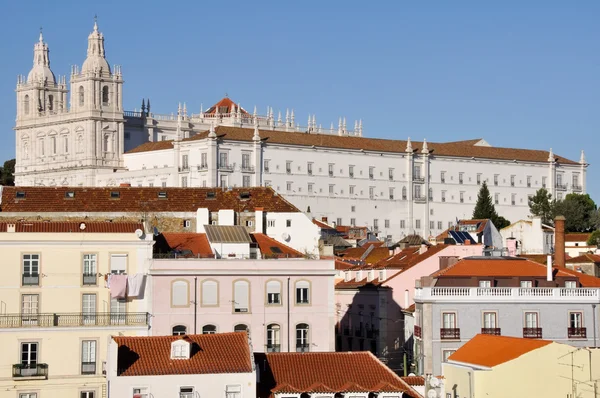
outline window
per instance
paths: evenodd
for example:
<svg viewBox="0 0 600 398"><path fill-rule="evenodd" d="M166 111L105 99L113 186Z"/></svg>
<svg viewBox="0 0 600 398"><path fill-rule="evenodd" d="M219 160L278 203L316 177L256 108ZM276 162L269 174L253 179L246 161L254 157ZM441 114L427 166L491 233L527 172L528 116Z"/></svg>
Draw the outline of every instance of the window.
<svg viewBox="0 0 600 398"><path fill-rule="evenodd" d="M329 186L329 194L332 195L334 194L334 189L335 185L331 184Z"/></svg>
<svg viewBox="0 0 600 398"><path fill-rule="evenodd" d="M224 398L241 398L242 396L241 389L241 385L227 385L226 388L226 397Z"/></svg>
<svg viewBox="0 0 600 398"><path fill-rule="evenodd" d="M272 305L277 305L281 304L281 283L278 281L272 280L267 282L266 286L267 294L267 304Z"/></svg>
<svg viewBox="0 0 600 398"><path fill-rule="evenodd" d="M311 193L313 192L313 185L312 183L308 183L307 190L310 194Z"/></svg>
<svg viewBox="0 0 600 398"><path fill-rule="evenodd" d="M392 181L394 180L394 169L390 168L388 172L389 176L389 180Z"/></svg>
<svg viewBox="0 0 600 398"><path fill-rule="evenodd" d="M512 175L510 177L510 183L513 188L515 185L515 177L516 176Z"/></svg>
<svg viewBox="0 0 600 398"><path fill-rule="evenodd" d="M189 358L189 352L190 344L182 340L177 341L177 340L171 344L171 359L180 359Z"/></svg>
<svg viewBox="0 0 600 398"><path fill-rule="evenodd" d="M181 387L180 390L179 398L194 398L194 388L192 387Z"/></svg>
<svg viewBox="0 0 600 398"><path fill-rule="evenodd" d="M296 304L309 304L309 299L310 301L309 295L309 291L310 285L308 281L300 281L296 282Z"/></svg>
<svg viewBox="0 0 600 398"><path fill-rule="evenodd" d="M394 199L394 189L395 188L391 187L389 189L389 199L392 200Z"/></svg>
<svg viewBox="0 0 600 398"><path fill-rule="evenodd" d="M222 188L226 188L228 184L227 175L221 175L220 178L220 185L218 185ZM186 179L186 184L187 182L187 177Z"/></svg>
<svg viewBox="0 0 600 398"><path fill-rule="evenodd" d="M23 254L22 259L23 268L22 283L24 285L35 286L39 285L39 254Z"/></svg>
<svg viewBox="0 0 600 398"><path fill-rule="evenodd" d="M498 186L498 183L499 175L495 174L494 177L494 185L497 186Z"/></svg>
<svg viewBox="0 0 600 398"><path fill-rule="evenodd" d="M525 327L528 328L538 328L538 314L535 312L526 312L525 315Z"/></svg>
<svg viewBox="0 0 600 398"><path fill-rule="evenodd" d="M189 307L189 283L186 281L179 280L171 282L171 307Z"/></svg>
<svg viewBox="0 0 600 398"><path fill-rule="evenodd" d="M352 195L355 193L355 186L349 186L349 194Z"/></svg>
<svg viewBox="0 0 600 398"><path fill-rule="evenodd" d="M110 261L110 272L113 274L126 274L127 262L128 257L127 254L111 254Z"/></svg>
<svg viewBox="0 0 600 398"><path fill-rule="evenodd" d="M39 140L39 152L40 156L45 156L45 145L44 140L45 139L41 138Z"/></svg>
<svg viewBox="0 0 600 398"><path fill-rule="evenodd" d="M356 224L356 220L355 218L351 218L350 220L350 224L353 228Z"/></svg>
<svg viewBox="0 0 600 398"><path fill-rule="evenodd" d="M479 287L486 288L490 288L491 286L491 281L489 280L480 280L479 283Z"/></svg>
<svg viewBox="0 0 600 398"><path fill-rule="evenodd" d="M286 182L286 191L291 192L292 190L292 182Z"/></svg>
<svg viewBox="0 0 600 398"><path fill-rule="evenodd" d="M97 263L96 254L83 254L83 285L97 285L97 275L96 277L97 269Z"/></svg>
<svg viewBox="0 0 600 398"><path fill-rule="evenodd" d="M527 176L527 187L531 187L531 176Z"/></svg>
<svg viewBox="0 0 600 398"><path fill-rule="evenodd" d="M374 177L374 167L369 167L369 179L373 179Z"/></svg>
<svg viewBox="0 0 600 398"><path fill-rule="evenodd" d="M405 229L405 220L400 220L400 227L401 229Z"/></svg>
<svg viewBox="0 0 600 398"><path fill-rule="evenodd" d="M250 165L250 154L248 153L243 153L242 156L242 169L245 170L249 170L251 166Z"/></svg>
<svg viewBox="0 0 600 398"><path fill-rule="evenodd" d="M269 160L264 160L263 165L264 171L268 173L269 171Z"/></svg>
<svg viewBox="0 0 600 398"><path fill-rule="evenodd" d="M35 369L37 365L38 361L38 342L22 342L21 345L21 365L27 368L32 369L32 371L35 375Z"/></svg>
<svg viewBox="0 0 600 398"><path fill-rule="evenodd" d="M445 171L441 171L440 175L441 183L445 183Z"/></svg>
<svg viewBox="0 0 600 398"><path fill-rule="evenodd" d="M102 101L103 105L108 105L109 103L109 90L108 86L104 86L102 90Z"/></svg>
<svg viewBox="0 0 600 398"><path fill-rule="evenodd" d="M191 220L183 220L183 227L186 228L190 228L191 226Z"/></svg>
<svg viewBox="0 0 600 398"><path fill-rule="evenodd" d="M182 170L188 170L189 168L189 157L186 153L185 155L182 155Z"/></svg>
<svg viewBox="0 0 600 398"><path fill-rule="evenodd" d="M291 219L287 219L286 222L286 227L288 227L288 228L292 226L292 221Z"/></svg>
<svg viewBox="0 0 600 398"><path fill-rule="evenodd" d="M188 187L188 177L186 176L182 176L181 179L181 187Z"/></svg>
<svg viewBox="0 0 600 398"><path fill-rule="evenodd" d="M65 154L69 152L69 139L66 135L64 138L63 136L63 141L64 147L63 145L64 152Z"/></svg>
<svg viewBox="0 0 600 398"><path fill-rule="evenodd" d="M51 146L52 154L55 155L56 155L57 151L57 141L55 136L52 136L51 139Z"/></svg>
<svg viewBox="0 0 600 398"><path fill-rule="evenodd" d="M96 374L96 340L83 340L82 343L81 374Z"/></svg>
<svg viewBox="0 0 600 398"><path fill-rule="evenodd" d="M374 219L373 222L373 228L374 230L378 230L378 219Z"/></svg>
<svg viewBox="0 0 600 398"><path fill-rule="evenodd" d="M402 189L402 200L406 200L407 198L407 190L405 186L403 186Z"/></svg>
<svg viewBox="0 0 600 398"><path fill-rule="evenodd" d="M239 280L234 282L234 312L239 313L245 313L249 312L249 284L247 281Z"/></svg>
<svg viewBox="0 0 600 398"><path fill-rule="evenodd" d="M81 391L80 394L80 398L95 398L95 392L93 391Z"/></svg>
<svg viewBox="0 0 600 398"><path fill-rule="evenodd" d="M477 185L481 185L481 174L479 173L478 172L476 181Z"/></svg>
<svg viewBox="0 0 600 398"><path fill-rule="evenodd" d="M557 200L559 201L563 200L563 194L561 193L557 193Z"/></svg>
<svg viewBox="0 0 600 398"><path fill-rule="evenodd" d="M386 219L385 221L384 219L384 227L386 228L390 228L390 221Z"/></svg>
<svg viewBox="0 0 600 398"><path fill-rule="evenodd" d="M464 192L460 192L459 197L460 203L464 203Z"/></svg>
<svg viewBox="0 0 600 398"><path fill-rule="evenodd" d="M546 178L548 178L544 176L543 178L542 176L542 187L545 188L546 188Z"/></svg>
<svg viewBox="0 0 600 398"><path fill-rule="evenodd" d="M414 178L416 179L420 179L422 178L421 173L421 166L419 165L415 165L413 169Z"/></svg>
<svg viewBox="0 0 600 398"><path fill-rule="evenodd" d="M420 229L421 227L421 221L422 220L419 219L415 220L415 227L416 229Z"/></svg>
<svg viewBox="0 0 600 398"><path fill-rule="evenodd" d="M124 324L126 316L126 299L121 299L111 298L110 307L110 314L111 324Z"/></svg>
<svg viewBox="0 0 600 398"><path fill-rule="evenodd" d="M460 172L462 173L459 173L459 184L463 184L464 182L464 173Z"/></svg>
<svg viewBox="0 0 600 398"><path fill-rule="evenodd" d="M296 326L296 352L308 352L310 347L308 337L309 332L309 325L305 323L301 323Z"/></svg>
<svg viewBox="0 0 600 398"><path fill-rule="evenodd" d="M96 324L96 294L82 294L82 312L83 320L84 324Z"/></svg>
<svg viewBox="0 0 600 398"><path fill-rule="evenodd" d="M497 325L497 321L496 312L484 312L483 315L483 328L488 329L493 329L498 327Z"/></svg>
<svg viewBox="0 0 600 398"><path fill-rule="evenodd" d="M532 281L528 280L530 281L521 281L520 283L520 287L523 288L532 288Z"/></svg>
<svg viewBox="0 0 600 398"><path fill-rule="evenodd" d="M234 326L234 332L244 332L249 333L249 328L247 325L243 324L238 324Z"/></svg>
<svg viewBox="0 0 600 398"><path fill-rule="evenodd" d="M267 352L280 352L280 326L276 324L269 324L267 327L267 339L266 337Z"/></svg>
<svg viewBox="0 0 600 398"><path fill-rule="evenodd" d="M79 106L83 106L85 102L85 94L84 88L85 87L81 86L79 88L79 94L78 92L79 100Z"/></svg>
<svg viewBox="0 0 600 398"><path fill-rule="evenodd" d="M442 191L441 194L441 201L444 202L446 201L446 191Z"/></svg>
<svg viewBox="0 0 600 398"><path fill-rule="evenodd" d="M433 230L435 226L435 222L434 221L430 221L429 226L430 229Z"/></svg>
<svg viewBox="0 0 600 398"><path fill-rule="evenodd" d="M208 164L207 157L207 153L201 153L201 168L207 168Z"/></svg>
<svg viewBox="0 0 600 398"><path fill-rule="evenodd" d="M331 178L334 174L334 164L329 164L328 167L328 173Z"/></svg>
<svg viewBox="0 0 600 398"><path fill-rule="evenodd" d="M444 227L442 227L442 222L440 221L438 221L437 224L437 229L440 230Z"/></svg>
<svg viewBox="0 0 600 398"><path fill-rule="evenodd" d="M312 175L313 173L313 164L314 163L311 162L307 163L307 173L308 175Z"/></svg>
<svg viewBox="0 0 600 398"><path fill-rule="evenodd" d="M29 114L30 104L29 96L27 95L25 95L24 100L24 112L27 116Z"/></svg>
<svg viewBox="0 0 600 398"><path fill-rule="evenodd" d="M206 280L201 283L201 304L203 307L214 306L218 306L218 285L217 281L211 280Z"/></svg>
<svg viewBox="0 0 600 398"><path fill-rule="evenodd" d="M576 281L566 281L565 284L565 288L571 288L573 289L577 287L577 285Z"/></svg>
<svg viewBox="0 0 600 398"><path fill-rule="evenodd" d="M353 205L351 207L351 212L355 212L356 211L356 207L357 206Z"/></svg>
<svg viewBox="0 0 600 398"><path fill-rule="evenodd" d="M336 220L336 225L338 226L342 225L342 218L338 217Z"/></svg>
<svg viewBox="0 0 600 398"><path fill-rule="evenodd" d="M54 97L53 95L49 95L48 98L48 110L52 111L53 109L54 101Z"/></svg>
<svg viewBox="0 0 600 398"><path fill-rule="evenodd" d="M443 328L446 329L455 329L456 327L456 314L451 312L445 312L443 313L442 314L443 324Z"/></svg>
<svg viewBox="0 0 600 398"><path fill-rule="evenodd" d="M228 166L228 153L226 152L220 152L219 155L219 167L222 168L227 168Z"/></svg>
<svg viewBox="0 0 600 398"><path fill-rule="evenodd" d="M217 330L216 326L214 325L210 325L210 324L208 325L204 325L202 328L202 334L215 334Z"/></svg>
<svg viewBox="0 0 600 398"><path fill-rule="evenodd" d="M287 174L291 174L292 162L290 161L286 161L286 172Z"/></svg>
<svg viewBox="0 0 600 398"><path fill-rule="evenodd" d="M511 194L511 204L514 206L516 203L516 194Z"/></svg>
<svg viewBox="0 0 600 398"><path fill-rule="evenodd" d="M583 316L582 312L570 312L569 315L569 328L574 328L579 329L583 328Z"/></svg>
<svg viewBox="0 0 600 398"><path fill-rule="evenodd" d="M267 225L270 229L271 228L275 227L275 220L269 220L267 221Z"/></svg>
<svg viewBox="0 0 600 398"><path fill-rule="evenodd" d="M351 165L349 167L349 176L350 178L354 178L354 167L355 166Z"/></svg>
<svg viewBox="0 0 600 398"><path fill-rule="evenodd" d="M177 336L181 335L185 335L187 332L187 327L183 325L177 325L172 328L172 335Z"/></svg>
<svg viewBox="0 0 600 398"><path fill-rule="evenodd" d="M35 294L22 294L21 315L21 320L24 324L29 325L37 325L38 321L39 303L39 295Z"/></svg>
<svg viewBox="0 0 600 398"><path fill-rule="evenodd" d="M499 204L499 195L500 194L496 193L494 195L494 202L495 204Z"/></svg>
<svg viewBox="0 0 600 398"><path fill-rule="evenodd" d="M149 398L148 391L148 389L144 387L140 388L133 388L133 393L134 397L132 398ZM174 357L174 355L172 352L172 356Z"/></svg>
<svg viewBox="0 0 600 398"><path fill-rule="evenodd" d="M369 187L369 198L372 199L374 198L374 187Z"/></svg>
<svg viewBox="0 0 600 398"><path fill-rule="evenodd" d="M455 352L457 351L455 350L443 350L442 352L443 362L447 362L449 357L450 356Z"/></svg>

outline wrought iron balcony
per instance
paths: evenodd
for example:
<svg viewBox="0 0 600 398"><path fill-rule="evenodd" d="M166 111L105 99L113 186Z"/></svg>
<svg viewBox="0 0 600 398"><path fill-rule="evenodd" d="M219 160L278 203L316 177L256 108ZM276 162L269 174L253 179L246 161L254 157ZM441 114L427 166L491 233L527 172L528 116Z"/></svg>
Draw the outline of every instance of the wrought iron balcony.
<svg viewBox="0 0 600 398"><path fill-rule="evenodd" d="M542 328L523 328L523 337L526 338L537 338L541 339L542 337Z"/></svg>
<svg viewBox="0 0 600 398"><path fill-rule="evenodd" d="M573 339L577 339L582 338L580 339L585 339L587 338L587 334L585 326L581 328L568 328L568 338Z"/></svg>
<svg viewBox="0 0 600 398"><path fill-rule="evenodd" d="M440 338L443 340L459 340L460 338L460 329L458 328L441 328L440 331Z"/></svg>
<svg viewBox="0 0 600 398"><path fill-rule="evenodd" d="M22 285L25 286L39 286L39 274L35 273L31 274L22 274Z"/></svg>
<svg viewBox="0 0 600 398"><path fill-rule="evenodd" d="M250 173L254 173L255 169L253 166L246 165L242 165L241 170L243 172Z"/></svg>
<svg viewBox="0 0 600 398"><path fill-rule="evenodd" d="M54 327L70 327L93 326L147 326L149 319L149 313L92 313L88 314L80 313L56 313L52 314L8 314L0 315L0 329L13 328Z"/></svg>
<svg viewBox="0 0 600 398"><path fill-rule="evenodd" d="M304 343L302 344L296 344L296 352L309 352L310 350L310 346L308 343Z"/></svg>
<svg viewBox="0 0 600 398"><path fill-rule="evenodd" d="M481 334L485 334L492 335L500 336L501 334L501 329L499 328L482 328L481 330Z"/></svg>
<svg viewBox="0 0 600 398"><path fill-rule="evenodd" d="M13 364L13 378L33 378L48 379L48 364L37 363L39 364Z"/></svg>
<svg viewBox="0 0 600 398"><path fill-rule="evenodd" d="M266 352L280 352L280 348L281 348L280 344L266 344Z"/></svg>
<svg viewBox="0 0 600 398"><path fill-rule="evenodd" d="M422 176L413 175L413 182L422 183L426 182L425 181L425 178Z"/></svg>
<svg viewBox="0 0 600 398"><path fill-rule="evenodd" d="M82 362L81 370L81 374L96 374L96 362Z"/></svg>
<svg viewBox="0 0 600 398"><path fill-rule="evenodd" d="M84 272L83 277L83 285L96 285L97 283L97 276L95 273L91 274L85 274Z"/></svg>
<svg viewBox="0 0 600 398"><path fill-rule="evenodd" d="M420 326L416 325L414 327L414 336L418 338L421 338L422 336L422 330Z"/></svg>
<svg viewBox="0 0 600 398"><path fill-rule="evenodd" d="M189 165L184 165L178 168L179 172L185 172L189 171Z"/></svg>
<svg viewBox="0 0 600 398"><path fill-rule="evenodd" d="M414 202L417 203L426 203L426 197L421 197L423 196L416 197L416 195L413 199Z"/></svg>
<svg viewBox="0 0 600 398"><path fill-rule="evenodd" d="M566 191L567 189L567 184L561 183L556 183L556 189L562 191Z"/></svg>
<svg viewBox="0 0 600 398"><path fill-rule="evenodd" d="M208 165L206 164L200 164L202 165L197 165L197 171L204 171L208 170Z"/></svg>
<svg viewBox="0 0 600 398"><path fill-rule="evenodd" d="M577 185L573 184L572 187L573 191L576 191L580 192L582 191L582 187L581 185Z"/></svg>
<svg viewBox="0 0 600 398"><path fill-rule="evenodd" d="M223 163L219 164L219 170L228 171L233 171L234 168L233 165L229 164L228 164Z"/></svg>

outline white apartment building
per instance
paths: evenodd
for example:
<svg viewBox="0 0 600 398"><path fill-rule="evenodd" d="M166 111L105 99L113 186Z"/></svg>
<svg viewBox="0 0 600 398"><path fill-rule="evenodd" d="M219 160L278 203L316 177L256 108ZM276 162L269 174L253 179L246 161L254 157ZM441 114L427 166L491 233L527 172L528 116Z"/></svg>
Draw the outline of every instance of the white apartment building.
<svg viewBox="0 0 600 398"><path fill-rule="evenodd" d="M70 107L67 100L66 77L55 79L50 67L48 47L41 37L35 48L34 66L27 78L19 76L17 88L16 159L16 185L58 185L113 186L127 182L135 186L222 187L271 186L302 210L336 224L366 226L383 237L395 240L415 232L427 237L439 234L458 219L471 216L482 181L486 181L499 214L512 221L526 218L529 212L527 197L543 186L558 200L571 191L585 193L587 164L583 153L577 162L546 151L493 147L483 139L440 143L364 138L362 122L356 121L353 132L347 128L345 119L339 119L338 127L322 128L311 115L306 126L298 126L293 110L277 117L269 107L266 115L251 114L228 98L197 114L189 114L186 105L179 106L176 114L161 115L150 112L150 102L143 101L141 111L123 111L122 106L122 76L120 67L110 68L104 56L104 38L95 25L88 39L88 56L81 69L72 69L70 84Z"/></svg>

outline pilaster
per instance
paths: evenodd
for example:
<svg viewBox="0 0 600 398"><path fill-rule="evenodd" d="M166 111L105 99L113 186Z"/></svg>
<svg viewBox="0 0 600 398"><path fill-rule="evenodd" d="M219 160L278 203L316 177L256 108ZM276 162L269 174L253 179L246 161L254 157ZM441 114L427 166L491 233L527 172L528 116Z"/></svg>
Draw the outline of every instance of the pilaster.
<svg viewBox="0 0 600 398"><path fill-rule="evenodd" d="M430 205L429 190L430 186L429 182L430 172L430 157L428 151L426 154L425 151L426 147L424 147L423 156L423 168L424 188L422 194L425 195L426 200L424 208L424 213L423 217L424 221L424 225L422 226L423 234L423 239L428 239L430 234Z"/></svg>

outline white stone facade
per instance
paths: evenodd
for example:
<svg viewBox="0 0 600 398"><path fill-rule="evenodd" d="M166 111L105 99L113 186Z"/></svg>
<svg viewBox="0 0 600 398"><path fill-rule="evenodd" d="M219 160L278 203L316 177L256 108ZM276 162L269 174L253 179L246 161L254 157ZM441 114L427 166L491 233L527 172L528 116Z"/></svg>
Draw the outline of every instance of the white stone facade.
<svg viewBox="0 0 600 398"><path fill-rule="evenodd" d="M310 211L315 218L327 217L329 223L370 227L382 237L396 240L415 232L425 237L438 235L460 218L470 218L476 201L481 182L486 181L499 214L512 221L526 218L529 213L527 197L544 186L558 199L571 192L586 192L586 164L583 152L579 162L568 161L549 152L491 147L484 139L440 144L362 138L362 122L355 122L354 132L347 129L345 120L339 119L338 128L322 128L312 115L306 128L297 125L293 111L276 117L271 107L265 117L248 113L239 105L226 98L208 110L189 115L185 105L179 107L177 114L160 115L150 112L150 102L143 102L141 111L122 111L122 76L118 66L111 72L104 56L104 39L95 26L88 40L88 56L81 70L73 69L70 84L70 107L67 106L67 89L65 77L54 83L49 66L48 49L41 39L35 48L35 66L27 80L20 78L17 88L16 163L16 185L69 185L102 186L130 183L134 186L257 186L270 185L303 211ZM256 130L248 139L229 139L222 129ZM270 140L269 134L289 134L290 140ZM151 147L124 153L143 144ZM189 139L199 133L204 134L201 139Z"/></svg>

